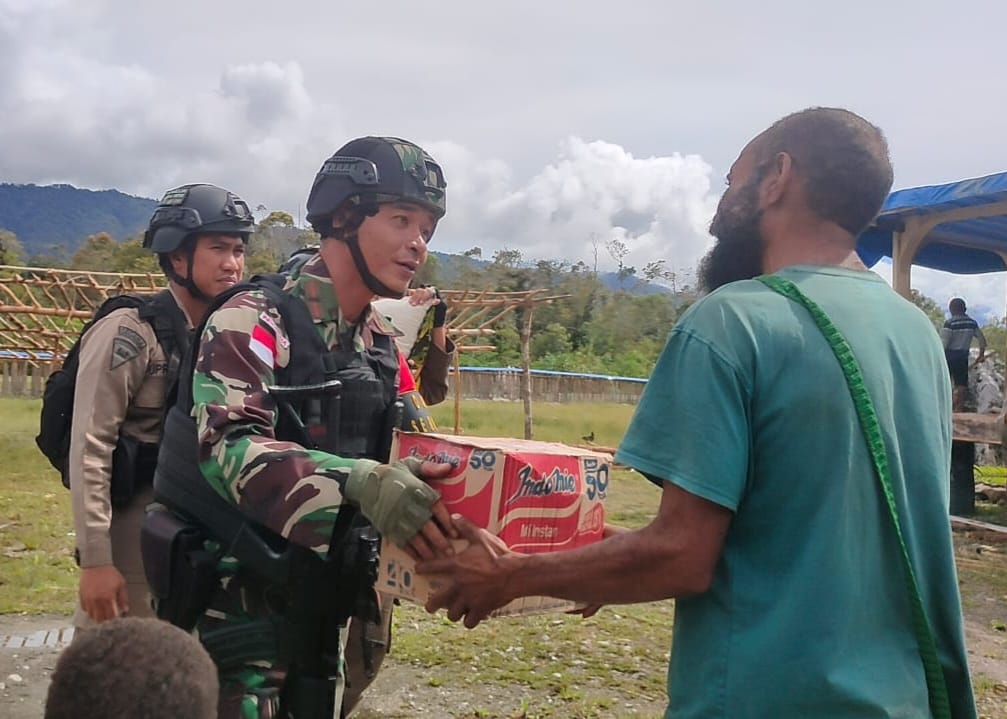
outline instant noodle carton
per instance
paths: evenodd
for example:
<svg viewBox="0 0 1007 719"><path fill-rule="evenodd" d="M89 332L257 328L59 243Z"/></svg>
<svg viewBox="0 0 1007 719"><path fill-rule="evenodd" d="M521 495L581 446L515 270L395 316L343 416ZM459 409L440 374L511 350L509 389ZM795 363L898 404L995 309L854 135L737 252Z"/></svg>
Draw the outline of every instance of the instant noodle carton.
<svg viewBox="0 0 1007 719"><path fill-rule="evenodd" d="M608 487L611 458L608 454L552 443L504 438L487 438L421 433L396 432L391 451L392 460L410 456L452 464L454 469L447 478L429 481L439 491L450 513L458 513L500 537L512 550L524 553L539 553L579 547L600 540L604 530L604 502ZM416 575L414 561L402 550L385 540L376 590L422 604L437 586L436 579ZM580 606L570 601L545 597L520 598L496 611L493 616L514 616L574 609Z"/></svg>

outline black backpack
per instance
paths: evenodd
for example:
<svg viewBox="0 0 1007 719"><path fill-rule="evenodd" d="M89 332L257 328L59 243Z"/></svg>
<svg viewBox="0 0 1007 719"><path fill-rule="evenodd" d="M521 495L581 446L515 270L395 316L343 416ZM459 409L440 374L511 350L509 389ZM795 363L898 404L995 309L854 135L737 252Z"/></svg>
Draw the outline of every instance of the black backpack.
<svg viewBox="0 0 1007 719"><path fill-rule="evenodd" d="M172 371L177 372L178 362L171 360L184 354L189 344L189 337L184 316L168 289L154 295L136 295L126 294L110 297L101 304L90 321L85 324L75 342L68 352L61 368L50 375L45 384L40 419L40 430L35 440L38 447L54 468L60 472L63 485L69 489L67 468L81 339L97 321L118 309L133 308L137 310L141 319L151 324L158 342L169 361L168 394L173 392L176 378L171 376Z"/></svg>

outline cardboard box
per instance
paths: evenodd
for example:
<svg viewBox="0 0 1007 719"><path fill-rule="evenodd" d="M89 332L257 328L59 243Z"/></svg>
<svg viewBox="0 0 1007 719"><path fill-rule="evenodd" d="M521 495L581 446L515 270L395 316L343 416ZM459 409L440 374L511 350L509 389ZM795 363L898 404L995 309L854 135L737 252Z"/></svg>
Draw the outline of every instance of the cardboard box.
<svg viewBox="0 0 1007 719"><path fill-rule="evenodd" d="M608 454L552 443L502 438L487 438L434 434L396 432L391 453L393 459L412 456L451 464L456 468L448 478L429 482L440 492L450 512L462 515L503 539L512 550L525 553L547 552L583 546L601 540L604 528L604 506L612 458ZM437 585L415 573L413 560L402 550L387 541L383 545L377 590L422 604ZM508 616L570 610L579 606L570 601L544 597L519 598L492 615Z"/></svg>

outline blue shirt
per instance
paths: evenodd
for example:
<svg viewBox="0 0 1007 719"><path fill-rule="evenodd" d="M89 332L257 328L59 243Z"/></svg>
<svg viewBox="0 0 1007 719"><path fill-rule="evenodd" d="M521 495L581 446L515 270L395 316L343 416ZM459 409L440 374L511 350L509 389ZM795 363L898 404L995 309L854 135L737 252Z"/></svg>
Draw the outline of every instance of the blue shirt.
<svg viewBox="0 0 1007 719"><path fill-rule="evenodd" d="M668 687L670 702L666 717L834 717L919 717L929 715L925 678L911 623L910 602L894 532L840 365L807 310L753 280L729 284L696 303L676 325L650 380L616 458L658 481L667 481L735 512L708 592L677 601ZM881 424L904 532L945 671L955 717L976 717L967 665L948 511L951 433L949 381L942 347L927 317L874 274L833 267L792 267L780 272L820 305L846 337L858 359Z"/></svg>

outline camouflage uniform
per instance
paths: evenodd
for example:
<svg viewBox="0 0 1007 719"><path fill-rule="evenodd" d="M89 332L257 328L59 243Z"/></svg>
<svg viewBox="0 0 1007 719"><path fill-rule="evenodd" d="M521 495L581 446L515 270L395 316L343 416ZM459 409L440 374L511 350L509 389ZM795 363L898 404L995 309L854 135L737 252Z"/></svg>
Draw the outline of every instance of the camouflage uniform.
<svg viewBox="0 0 1007 719"><path fill-rule="evenodd" d="M110 492L113 453L121 432L145 443L156 443L160 437L170 365L150 323L140 318L137 309L123 308L114 311L96 322L83 336L81 341L68 466L77 549L81 568L113 565L125 578L131 616L150 617L153 613L140 553L140 531L144 508L151 498L150 486L140 488L127 506L112 508ZM95 624L78 603L73 620L74 627L87 628Z"/></svg>
<svg viewBox="0 0 1007 719"><path fill-rule="evenodd" d="M247 291L230 298L207 320L193 378L194 413L200 440L200 470L212 487L249 517L292 542L326 557L340 507L344 504L343 488L354 461L275 438L277 407L265 387L275 383L275 372L290 362L290 341L279 314L260 291ZM365 352L378 334L394 336L397 331L377 313L368 310L357 324L349 324L341 315L335 292L322 256L314 256L287 283L285 290L304 301L326 346ZM285 671L275 657L264 656L238 670L221 672L221 717L275 717ZM247 580L234 561L226 557L221 561L222 584L197 627L198 632L267 616L272 612L256 583Z"/></svg>

